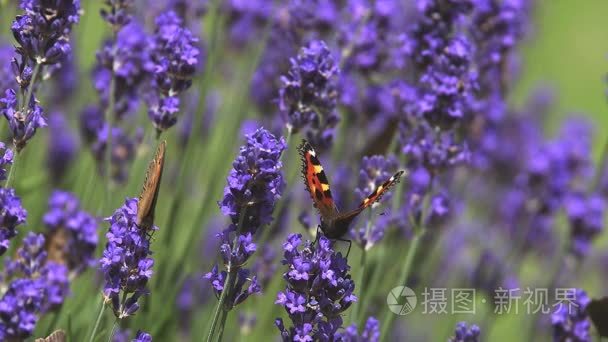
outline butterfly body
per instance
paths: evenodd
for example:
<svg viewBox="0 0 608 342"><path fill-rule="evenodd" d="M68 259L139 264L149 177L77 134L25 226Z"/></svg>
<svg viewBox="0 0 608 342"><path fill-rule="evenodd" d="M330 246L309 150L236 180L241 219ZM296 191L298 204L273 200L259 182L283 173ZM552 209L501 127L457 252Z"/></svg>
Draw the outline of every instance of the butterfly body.
<svg viewBox="0 0 608 342"><path fill-rule="evenodd" d="M302 174L305 181L306 187L310 194L314 205L320 213L321 219L320 229L327 238L340 240L347 233L351 223L361 212L379 200L385 192L398 182L404 171L399 171L379 186L368 196L361 202L357 208L347 212L341 213L333 200L328 180L315 151L307 141L303 140L298 150L302 159Z"/></svg>

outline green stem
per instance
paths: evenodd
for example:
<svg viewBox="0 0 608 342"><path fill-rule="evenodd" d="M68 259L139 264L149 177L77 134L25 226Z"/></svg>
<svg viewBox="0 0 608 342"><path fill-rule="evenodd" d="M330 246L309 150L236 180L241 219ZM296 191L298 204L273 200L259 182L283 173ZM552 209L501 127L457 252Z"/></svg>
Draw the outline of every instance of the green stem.
<svg viewBox="0 0 608 342"><path fill-rule="evenodd" d="M608 156L608 137L607 137L602 150L601 155L596 173L592 184L592 188L591 191L593 191L598 188L601 184L599 183L602 181L602 177L604 177L604 173L606 168L606 164Z"/></svg>
<svg viewBox="0 0 608 342"><path fill-rule="evenodd" d="M30 100L33 93L33 89L35 84L36 79L41 68L41 64L37 62L36 63L33 70L31 80L27 90L26 95L23 102L21 106L22 109L27 112Z"/></svg>
<svg viewBox="0 0 608 342"><path fill-rule="evenodd" d="M360 310L363 304L363 282L365 277L366 263L366 256L367 252L365 248L362 248L360 262L360 268L359 273L358 280L355 284L361 289L359 293L359 302L354 306L353 311L352 322L357 323L361 322L361 317L358 317L363 314L364 310Z"/></svg>
<svg viewBox="0 0 608 342"><path fill-rule="evenodd" d="M114 114L115 106L115 89L116 85L114 71L112 70L111 74L111 78L110 82L108 100L108 107L106 113L106 120L108 125L108 129L105 155L104 158L105 166L106 188L106 208L111 208L112 190L113 185L112 184L111 170L112 166L112 129L113 129L115 113Z"/></svg>
<svg viewBox="0 0 608 342"><path fill-rule="evenodd" d="M224 310L222 314L222 316L220 320L220 324L219 328L218 339L217 341L221 342L223 339L224 330L226 318L227 318L228 312L227 310Z"/></svg>
<svg viewBox="0 0 608 342"><path fill-rule="evenodd" d="M102 299L98 314L92 331L89 340L89 342L94 342L103 314L105 307L105 301L103 297L102 298Z"/></svg>
<svg viewBox="0 0 608 342"><path fill-rule="evenodd" d="M19 158L18 158L20 154L19 152L15 152L13 159L13 162L9 171L5 185L5 188L9 188L11 187L15 172L15 170L17 167L17 162Z"/></svg>
<svg viewBox="0 0 608 342"><path fill-rule="evenodd" d="M424 229L421 229L417 232L416 232L412 240L406 256L405 264L400 278L401 280L400 284L406 287L409 276L412 270L412 266L415 255L419 246L420 241L424 234ZM385 337L389 335L389 330L396 315L397 314L390 313L385 319L382 325L381 336Z"/></svg>
<svg viewBox="0 0 608 342"><path fill-rule="evenodd" d="M222 314L224 303L226 299L228 291L228 286L232 281L232 279L235 275L234 271L230 270L227 275L222 292L215 311L210 329L207 338L206 342L211 342L214 334L215 329L221 314L223 319L222 326L224 325L226 316Z"/></svg>
<svg viewBox="0 0 608 342"><path fill-rule="evenodd" d="M118 326L118 320L117 318L114 322L111 332L108 337L108 342L111 342Z"/></svg>

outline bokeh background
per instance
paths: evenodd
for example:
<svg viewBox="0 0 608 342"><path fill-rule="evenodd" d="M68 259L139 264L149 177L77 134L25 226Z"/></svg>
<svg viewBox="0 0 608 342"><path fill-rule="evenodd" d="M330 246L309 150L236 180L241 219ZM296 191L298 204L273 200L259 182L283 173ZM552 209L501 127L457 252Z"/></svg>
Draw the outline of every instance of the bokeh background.
<svg viewBox="0 0 608 342"><path fill-rule="evenodd" d="M156 222L160 228L153 241L155 273L150 285L151 294L145 298L139 313L122 324L133 331L140 328L150 332L159 342L183 339L201 340L207 331L216 300L211 293L193 284L193 292L206 293L207 298L197 298L190 312L177 310L185 282L198 283L218 254L215 245L209 242L210 231L221 225L222 220L216 202L221 199L226 175L243 139L243 123L259 117L248 96L248 81L254 68L258 46L252 46L239 56L218 48L224 42L218 41L207 57L231 61L218 68L209 68L197 76L191 92L200 91L202 82L222 95L214 120L193 150L184 151L178 143L177 129L169 130L165 136L168 142L166 173L158 205ZM546 86L554 91L554 101L545 127L547 136L556 135L564 119L572 113L584 115L594 124L593 157L598 161L608 138L608 124L605 77L608 70L608 27L605 23L608 2L601 0L538 1L533 13L532 30L522 45L520 75L509 100L516 107L521 107L536 88ZM87 148L80 149L65 178L58 184L48 178L45 166L49 131L42 129L24 152L15 187L29 213L26 230L42 231L41 218L46 209L48 196L55 186L73 192L80 198L84 208L104 218L123 203L124 198L138 196L143 179L145 167L152 156L155 144L152 128L143 109L137 122L146 128L144 142L138 150L126 185L113 188L111 205L104 204L105 183L95 172L95 162ZM532 319L525 315L506 315L495 317L488 313L493 308L480 306L477 315L422 315L418 313L397 317L394 321L396 332L386 339L396 339L399 335L410 340L442 341L452 335L455 323L462 320L481 325L483 340L492 341L522 340L528 333ZM69 100L65 113L73 130L77 131L79 113L86 104L98 101L89 76L95 61L95 52L109 33L108 26L98 14L102 5L100 1L82 1L84 13L73 31L73 47L78 72L72 92L64 95ZM265 340L278 338L273 318L285 315L282 308L274 303L277 291L285 286L281 278L282 268L281 264L263 294L250 299L228 317L226 340ZM90 270L73 282L71 295L59 313L46 315L37 326L37 336L45 334L57 327L68 328L77 340L83 340L93 324L101 296L96 271ZM389 311L381 305L385 295L395 286L399 285L398 272L407 243L400 245L386 243L370 253L374 271L383 279L373 288L361 291L372 291L375 305L369 309L382 317ZM593 245L598 256L584 263L574 286L584 288L593 298L608 294L604 274L608 268L600 268L596 258L608 256L608 239L604 232ZM11 43L10 25L17 12L15 1L3 0L0 4L0 36ZM531 257L520 271L521 279L538 279L545 271L543 264ZM293 139L284 160L286 175L300 169ZM296 220L297 208L292 208L286 230L306 234ZM114 320L108 311L102 322L102 335L107 336ZM540 338L548 340L551 333L550 324L541 322ZM204 17L202 31L208 36L214 18ZM204 102L199 99L185 110L199 113ZM354 247L348 260L359 260L360 251ZM101 223L99 230L102 246L107 224ZM359 269L356 262L351 262L353 275L356 280ZM359 165L357 160L348 164L354 169ZM175 207L175 196L180 196L179 206ZM344 322L351 322L347 311ZM532 280L530 286L543 285ZM327 166L330 180L332 169ZM255 316L255 323L247 322Z"/></svg>

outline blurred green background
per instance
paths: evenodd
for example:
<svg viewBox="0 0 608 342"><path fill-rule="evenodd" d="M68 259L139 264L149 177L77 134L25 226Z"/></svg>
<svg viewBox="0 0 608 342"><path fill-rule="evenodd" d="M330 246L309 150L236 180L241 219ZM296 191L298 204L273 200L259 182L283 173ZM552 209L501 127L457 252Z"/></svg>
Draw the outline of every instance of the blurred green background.
<svg viewBox="0 0 608 342"><path fill-rule="evenodd" d="M242 120L255 117L247 102L247 84L238 80L249 79L253 68L248 57L234 60L235 77L226 80L221 69L210 69L207 82L226 94L217 114L221 119L199 147L187 156L176 149L174 128L166 137L169 142L168 167L169 176L163 185L156 221L161 229L154 242L156 265L150 294L142 310L128 322L133 332L139 328L149 331L160 340L176 340L177 318L174 313L173 302L185 273L207 271L200 268L198 241L208 220L218 213L215 202L221 197L227 171L242 140L236 137ZM534 16L534 31L524 45L520 78L511 100L517 106L523 104L530 92L540 85L548 85L555 90L555 104L546 134L555 134L561 121L571 113L583 113L595 123L594 154L597 159L608 137L608 125L605 76L608 69L608 26L606 22L608 2L604 0L554 0L539 1ZM125 196L137 196L143 179L143 170L152 154L152 147L139 151L131 173L132 177L127 186L115 189L111 208L105 207L99 197L105 190L101 179L91 176L94 171L93 160L86 149L81 152L70 176L64 185L66 189L76 192L89 211L107 216L123 202ZM82 82L72 100L73 111L67 113L75 129L79 112L87 102L98 101L89 79L89 72L95 61L95 52L110 31L98 15L101 1L82 1L85 13L74 29L74 49ZM51 189L44 175L45 133L42 129L25 151L21 177L16 186L29 213L27 229L40 230L40 218L46 209L47 196ZM91 327L101 298L94 286L94 272L90 271L75 281L72 296L57 316L51 315L40 322L38 330L41 334L54 327L70 327L76 336L84 337ZM262 296L248 300L239 312L256 312L259 321L250 335L241 335L242 340L267 339L279 335L272 322L277 315L283 315L282 309L273 304L277 291L284 286L278 269L277 276ZM396 318L394 325L404 325L405 330L420 325L425 329L414 329L414 335L421 339L444 340L452 333L454 324L461 319L480 324L486 319L480 311L476 317L428 316L405 316ZM526 329L529 316L501 316L489 331L483 331L484 340L493 341L519 340ZM173 198L162 195L172 193L180 167L185 169L185 175L198 181L184 187L185 201L180 202L179 212L172 226L165 226ZM4 0L0 8L0 33L10 40L10 26L15 14L14 1ZM216 300L212 298L194 318L194 336L204 336ZM388 267L376 271L388 273L377 292L386 294L396 283L396 275L388 272L390 259L379 264ZM593 295L605 294L605 287L593 278L586 289ZM376 249L370 258L378 260L390 258L395 249ZM285 159L286 173L298 168L297 157L294 153ZM104 325L106 335L112 324L111 314L106 312ZM232 312L227 327L237 326L238 312ZM150 131L150 125L142 111L141 122ZM350 260L359 260L358 251L354 247ZM146 142L151 147L155 144L148 133ZM287 230L299 231L301 226L294 224ZM103 223L99 234L104 234L108 227ZM236 337L237 328L226 333ZM353 265L353 275L356 280L358 269ZM530 273L543 272L531 266ZM222 58L222 50L211 52ZM595 247L606 246L606 238ZM203 82L201 75L196 82Z"/></svg>

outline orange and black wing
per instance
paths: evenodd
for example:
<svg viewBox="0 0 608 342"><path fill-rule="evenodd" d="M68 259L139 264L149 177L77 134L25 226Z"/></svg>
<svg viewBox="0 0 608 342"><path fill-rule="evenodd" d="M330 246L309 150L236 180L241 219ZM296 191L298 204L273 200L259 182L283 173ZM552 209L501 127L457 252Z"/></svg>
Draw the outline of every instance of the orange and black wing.
<svg viewBox="0 0 608 342"><path fill-rule="evenodd" d="M315 151L309 143L304 139L300 145L299 144L298 150L302 159L302 175L304 179L306 187L310 194L313 201L314 205L318 210L323 220L326 221L337 215L338 211L332 196L328 180Z"/></svg>
<svg viewBox="0 0 608 342"><path fill-rule="evenodd" d="M392 187L399 182L401 177L405 172L402 170L396 173L391 177L379 186L369 195L365 198L357 208L351 211L345 213L337 217L334 224L337 227L348 225L352 220L364 210L370 206L374 203L379 201L384 194Z"/></svg>
<svg viewBox="0 0 608 342"><path fill-rule="evenodd" d="M158 145L155 157L149 164L142 191L139 197L136 224L141 228L147 230L153 226L155 208L159 192L164 165L166 144L165 140Z"/></svg>

